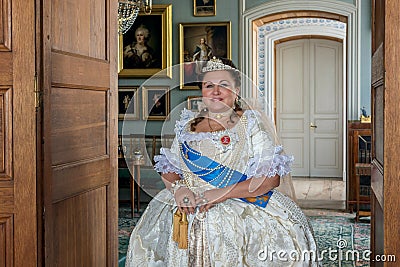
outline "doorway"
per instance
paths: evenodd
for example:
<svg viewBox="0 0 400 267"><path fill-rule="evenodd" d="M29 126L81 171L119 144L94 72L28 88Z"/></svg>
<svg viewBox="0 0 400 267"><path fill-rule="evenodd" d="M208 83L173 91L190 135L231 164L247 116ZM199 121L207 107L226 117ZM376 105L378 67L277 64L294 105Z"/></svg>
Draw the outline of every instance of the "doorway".
<svg viewBox="0 0 400 267"><path fill-rule="evenodd" d="M293 176L310 177L343 177L343 59L342 42L330 39L308 38L285 41L276 45L276 91L275 108L277 132L287 153L294 155L296 160L293 165Z"/></svg>

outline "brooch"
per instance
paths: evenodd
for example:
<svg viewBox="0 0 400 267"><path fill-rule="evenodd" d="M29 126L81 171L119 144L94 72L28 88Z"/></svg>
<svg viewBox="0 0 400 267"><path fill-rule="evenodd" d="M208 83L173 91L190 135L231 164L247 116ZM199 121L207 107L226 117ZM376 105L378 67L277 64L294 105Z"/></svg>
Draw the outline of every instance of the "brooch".
<svg viewBox="0 0 400 267"><path fill-rule="evenodd" d="M221 144L225 145L225 146L230 144L231 140L230 136L228 135L223 135L220 139Z"/></svg>

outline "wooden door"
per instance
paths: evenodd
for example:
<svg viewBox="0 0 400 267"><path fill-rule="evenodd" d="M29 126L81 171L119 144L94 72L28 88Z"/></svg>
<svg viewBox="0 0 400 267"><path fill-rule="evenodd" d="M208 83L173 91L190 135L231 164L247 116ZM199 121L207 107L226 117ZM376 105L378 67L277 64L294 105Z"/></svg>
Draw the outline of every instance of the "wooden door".
<svg viewBox="0 0 400 267"><path fill-rule="evenodd" d="M281 43L277 45L277 126L278 132L287 152L294 155L296 159L293 168L293 175L298 176L321 177L342 177L343 170L342 143L343 103L342 99L343 89L343 64L342 43L333 40L317 39L300 39Z"/></svg>
<svg viewBox="0 0 400 267"><path fill-rule="evenodd" d="M393 254L397 259L400 255L400 233L399 228L400 208L399 204L400 178L400 166L398 162L400 158L399 142L400 138L400 130L398 122L400 115L399 105L400 101L400 83L399 79L400 67L400 51L398 50L400 39L398 32L398 27L400 23L400 2L396 0L372 0L372 111L373 143L371 187L372 191L371 249L373 253L371 262L371 266L399 266L393 259ZM383 256L392 261L374 261L379 258Z"/></svg>
<svg viewBox="0 0 400 267"><path fill-rule="evenodd" d="M93 0L89 1L73 0L43 0L43 30L42 34L43 52L41 71L43 82L43 190L44 212L44 266L115 266L117 262L117 104L117 1L111 0Z"/></svg>
<svg viewBox="0 0 400 267"><path fill-rule="evenodd" d="M34 78L35 68L35 12L34 1L18 0L0 0L0 266L36 266L37 255L36 174L36 143Z"/></svg>

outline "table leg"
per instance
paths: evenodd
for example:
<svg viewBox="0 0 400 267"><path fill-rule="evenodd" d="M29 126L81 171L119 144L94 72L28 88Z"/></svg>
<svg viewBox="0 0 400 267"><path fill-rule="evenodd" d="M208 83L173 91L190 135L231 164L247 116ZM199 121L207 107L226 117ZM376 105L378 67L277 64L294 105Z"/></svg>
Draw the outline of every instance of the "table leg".
<svg viewBox="0 0 400 267"><path fill-rule="evenodd" d="M137 209L139 213L140 211L140 189L141 191L140 186L141 185L140 178L141 180L140 173L140 165L135 166L137 167L137 180L136 178L137 186Z"/></svg>
<svg viewBox="0 0 400 267"><path fill-rule="evenodd" d="M130 195L131 205L131 217L134 218L134 207L135 205L134 206L135 191L134 193L135 189L135 170L134 170L131 176L130 186L130 190L131 196Z"/></svg>
<svg viewBox="0 0 400 267"><path fill-rule="evenodd" d="M355 205L357 205L356 212L356 222L360 221L359 220L360 204L360 175L357 171L356 176L356 200L357 204Z"/></svg>

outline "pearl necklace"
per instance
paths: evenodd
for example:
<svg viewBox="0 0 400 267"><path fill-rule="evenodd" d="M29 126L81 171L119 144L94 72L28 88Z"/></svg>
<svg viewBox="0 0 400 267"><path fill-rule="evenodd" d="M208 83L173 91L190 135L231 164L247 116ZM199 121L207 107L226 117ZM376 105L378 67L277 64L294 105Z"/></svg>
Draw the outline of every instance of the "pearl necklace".
<svg viewBox="0 0 400 267"><path fill-rule="evenodd" d="M213 113L215 112L208 111L208 114L209 118L218 119L220 119L224 117L228 117L233 114L234 110L230 108L226 111L218 113Z"/></svg>
<svg viewBox="0 0 400 267"><path fill-rule="evenodd" d="M215 177L207 183L211 184L212 182L217 180L220 176L224 174L226 176L218 183L217 187L220 188L226 187L229 183L233 175L235 169L230 169L227 173L221 172ZM242 127L244 128L239 130L239 140L237 148L240 152L243 148L246 138L245 133L246 135L247 121L247 116L242 116L239 121L243 123ZM191 183L193 173L183 168L183 176L185 183L190 190L194 192L196 190L193 186L193 180ZM187 162L193 166L197 168L202 169L206 171L206 174L198 175L199 177L207 175L218 169L221 169L223 166L220 162L217 166L213 168L201 167L197 165L192 161L188 160ZM234 153L231 162L235 163L238 162L239 157L240 153ZM182 144L180 144L180 154L186 158L182 148ZM185 149L190 149L192 153L194 153L201 157L202 153L197 153L188 147ZM180 159L182 166L185 164L182 157Z"/></svg>

